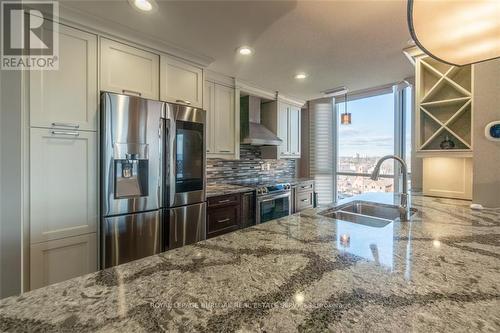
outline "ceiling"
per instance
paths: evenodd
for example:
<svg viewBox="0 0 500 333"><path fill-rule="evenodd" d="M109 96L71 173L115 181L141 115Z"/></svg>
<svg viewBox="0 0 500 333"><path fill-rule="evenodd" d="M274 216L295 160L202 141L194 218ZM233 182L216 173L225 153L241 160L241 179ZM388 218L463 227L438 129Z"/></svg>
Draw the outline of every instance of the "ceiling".
<svg viewBox="0 0 500 333"><path fill-rule="evenodd" d="M398 81L412 75L413 69L402 53L402 49L408 46L409 34L406 21L406 1L383 1L379 0L351 1L158 1L158 11L150 14L143 14L132 8L126 0L109 1L63 1L63 6L141 33L163 42L213 60L208 69L238 78L244 81L302 99L310 99L322 96L321 91L344 85L351 91L359 90ZM239 56L235 51L240 45L250 45L256 53L249 57ZM308 73L306 80L298 81L293 76L298 72Z"/></svg>

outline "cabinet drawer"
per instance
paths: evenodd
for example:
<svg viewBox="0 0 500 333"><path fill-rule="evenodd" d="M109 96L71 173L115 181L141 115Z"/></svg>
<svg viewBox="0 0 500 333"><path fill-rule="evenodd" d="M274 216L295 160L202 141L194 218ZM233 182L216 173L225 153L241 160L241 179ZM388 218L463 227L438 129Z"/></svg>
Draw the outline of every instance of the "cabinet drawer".
<svg viewBox="0 0 500 333"><path fill-rule="evenodd" d="M211 237L225 233L230 231L237 230L239 227L240 205L234 205L232 206L208 209L208 216L207 220L208 224L208 232L207 230L208 237Z"/></svg>
<svg viewBox="0 0 500 333"><path fill-rule="evenodd" d="M297 192L299 193L304 192L313 191L314 187L314 183L312 182L308 182L310 183L304 182L306 183L301 183L297 185Z"/></svg>
<svg viewBox="0 0 500 333"><path fill-rule="evenodd" d="M297 193L296 200L296 212L298 212L305 209L313 207L313 193L314 192L310 191L309 192Z"/></svg>
<svg viewBox="0 0 500 333"><path fill-rule="evenodd" d="M238 194L232 194L228 195L220 196L208 198L208 207L216 207L232 205L239 205L240 201L240 195Z"/></svg>

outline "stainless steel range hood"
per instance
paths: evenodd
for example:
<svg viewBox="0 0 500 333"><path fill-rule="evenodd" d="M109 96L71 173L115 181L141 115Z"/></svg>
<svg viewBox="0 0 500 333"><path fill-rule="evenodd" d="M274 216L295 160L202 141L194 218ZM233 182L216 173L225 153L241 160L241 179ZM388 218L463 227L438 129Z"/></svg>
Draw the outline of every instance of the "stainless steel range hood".
<svg viewBox="0 0 500 333"><path fill-rule="evenodd" d="M256 146L279 146L283 141L275 135L275 134L260 123L261 101L259 97L251 96L245 96L240 98L240 119L241 127L240 131L241 135L241 144L248 144Z"/></svg>

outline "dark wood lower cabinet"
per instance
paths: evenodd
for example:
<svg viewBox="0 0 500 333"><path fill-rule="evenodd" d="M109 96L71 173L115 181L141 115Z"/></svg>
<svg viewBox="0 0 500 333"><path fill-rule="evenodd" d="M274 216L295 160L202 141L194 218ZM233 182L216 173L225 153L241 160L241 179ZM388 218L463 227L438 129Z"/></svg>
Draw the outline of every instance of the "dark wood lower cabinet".
<svg viewBox="0 0 500 333"><path fill-rule="evenodd" d="M207 201L207 238L210 238L253 225L255 220L254 196L253 192L248 192L250 193L224 195L224 196L211 197Z"/></svg>
<svg viewBox="0 0 500 333"><path fill-rule="evenodd" d="M241 198L242 215L241 218L241 228L246 228L255 225L256 212L255 201L255 196L254 192L242 193Z"/></svg>
<svg viewBox="0 0 500 333"><path fill-rule="evenodd" d="M226 207L212 208L208 210L207 220L208 226L207 234L207 238L213 237L222 234L239 229L240 211L240 205L233 205Z"/></svg>

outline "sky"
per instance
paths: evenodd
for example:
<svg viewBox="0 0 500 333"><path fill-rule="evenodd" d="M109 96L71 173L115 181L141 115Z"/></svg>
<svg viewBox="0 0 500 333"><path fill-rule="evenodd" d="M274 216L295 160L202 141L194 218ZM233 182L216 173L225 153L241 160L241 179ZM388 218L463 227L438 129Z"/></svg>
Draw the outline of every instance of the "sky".
<svg viewBox="0 0 500 333"><path fill-rule="evenodd" d="M355 156L358 152L360 156L379 157L394 153L394 102L393 93L350 101L348 103L348 110L352 115L352 123L349 125L341 125L339 119L339 157L348 157ZM339 106L339 110L343 112L346 104L342 103Z"/></svg>

